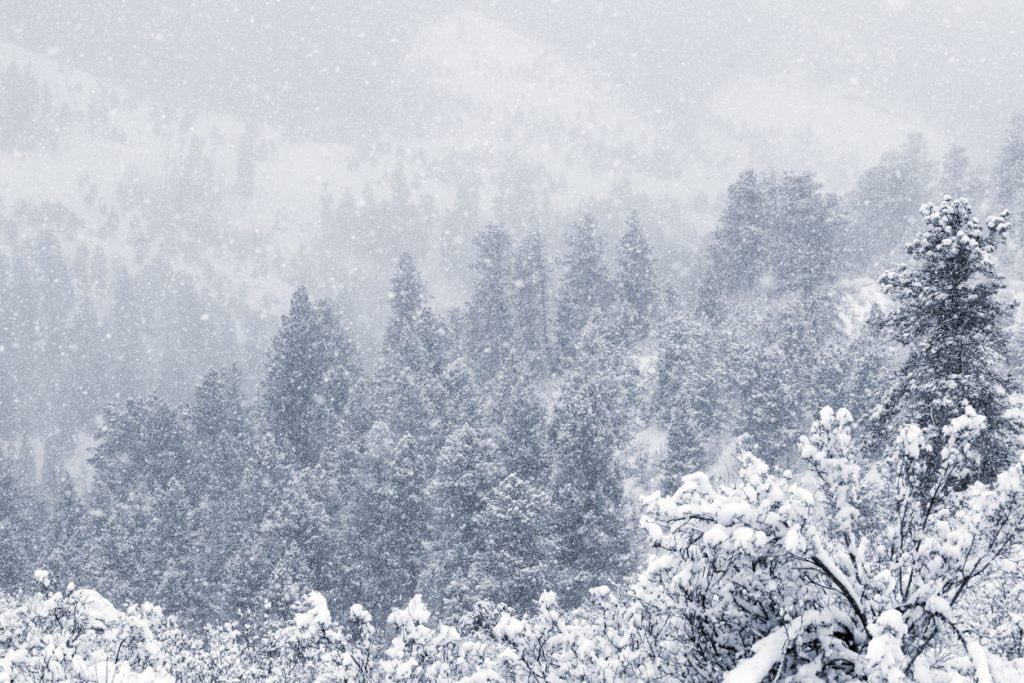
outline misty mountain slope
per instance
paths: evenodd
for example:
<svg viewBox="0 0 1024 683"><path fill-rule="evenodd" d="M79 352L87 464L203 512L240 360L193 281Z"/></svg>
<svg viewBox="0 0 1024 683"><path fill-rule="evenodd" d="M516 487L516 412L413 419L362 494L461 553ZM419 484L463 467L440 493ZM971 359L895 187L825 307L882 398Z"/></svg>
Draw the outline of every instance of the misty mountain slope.
<svg viewBox="0 0 1024 683"><path fill-rule="evenodd" d="M743 79L725 86L714 93L708 103L709 110L741 140L747 142L752 166L793 169L814 168L831 191L845 192L851 189L859 174L889 150L898 147L909 134L921 133L936 150L949 142L944 131L932 122L904 110L895 110L880 102L853 95L837 85L825 88L817 86L797 71L788 74Z"/></svg>
<svg viewBox="0 0 1024 683"><path fill-rule="evenodd" d="M879 150L897 143L907 128L923 128L892 114L880 122L889 140L865 135L866 121L879 122L881 108L851 98L835 88L823 93L804 81L769 97L758 81L741 81L721 87L704 108L696 104L687 120L674 121L671 131L659 128L658 116L645 116L642 106L597 81L587 67L483 14L465 9L419 27L384 92L404 114L398 134L381 136L371 147L362 143L294 143L266 129L276 151L256 168L255 214L238 217L270 225L276 216L290 225L281 244L294 243L296 223L306 228L314 219L321 187L358 194L370 187L379 198L387 195L386 175L400 163L410 177L422 179L416 193L435 196L441 207L453 200L460 174L479 173L484 187L481 198L486 218L499 174L518 163L538 173L538 182L553 190L553 201L565 209L602 194L627 177L634 191L672 198L688 205L697 193L715 200L741 167L766 163L794 169L807 165L808 153L794 138L805 134L806 120L826 107L833 130L815 131L830 142L821 152L836 165L846 164L845 182L855 173L849 166L871 163ZM80 166L109 192L115 169L133 165L150 174L161 172L170 148L147 144L162 133L180 137L186 130L171 131L179 116L161 107L140 102L79 72L71 78L55 58L7 45L4 61L27 60L49 79L62 76L65 83L54 86L60 101L76 101L79 108L97 106L88 97L106 88L126 105L99 108L106 127L124 132L124 145L67 149L68 174ZM201 114L183 121L187 129L204 138L224 136L221 146L206 140L225 185L232 185L230 156L245 124L230 117ZM68 188L76 178L43 181L28 163L11 167L11 176L24 179L19 193L61 184ZM103 168L90 169L90 159L105 158ZM346 102L328 103L342 117Z"/></svg>

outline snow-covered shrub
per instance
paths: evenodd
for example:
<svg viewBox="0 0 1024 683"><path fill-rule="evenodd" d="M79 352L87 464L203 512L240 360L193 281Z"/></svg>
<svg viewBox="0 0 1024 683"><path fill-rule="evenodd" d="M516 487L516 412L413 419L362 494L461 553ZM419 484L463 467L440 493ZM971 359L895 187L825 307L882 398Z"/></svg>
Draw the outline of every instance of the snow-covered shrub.
<svg viewBox="0 0 1024 683"><path fill-rule="evenodd" d="M172 681L165 667L166 657L159 641L154 635L150 622L162 620L161 611L148 605L121 612L95 591L69 585L64 593L51 590L48 572L40 570L34 574L41 590L20 599L0 598L0 681L48 680L141 682Z"/></svg>
<svg viewBox="0 0 1024 683"><path fill-rule="evenodd" d="M737 482L716 485L701 473L688 476L674 494L649 498L645 524L658 551L634 585L634 595L657 619L666 635L658 644L658 651L675 657L692 671L683 679L745 681L777 675L796 680L900 680L938 670L948 674L981 676L989 659L986 634L978 632L969 596L998 579L994 570L1012 556L1024 530L1024 505L1020 459L991 484L977 483L962 491L955 485L975 459L972 444L986 423L969 406L943 430L945 446L924 468L928 444L918 427L903 428L897 457L868 463L858 458L850 434L852 420L846 410L823 409L810 435L802 440L801 455L817 479L816 486L801 486L787 473L775 473L755 457L746 455Z"/></svg>
<svg viewBox="0 0 1024 683"><path fill-rule="evenodd" d="M458 666L459 634L452 626L441 625L434 629L429 623L431 614L424 604L420 595L415 595L404 609L395 609L387 619L398 631L380 663L381 670L389 680L402 681L449 680L453 667Z"/></svg>

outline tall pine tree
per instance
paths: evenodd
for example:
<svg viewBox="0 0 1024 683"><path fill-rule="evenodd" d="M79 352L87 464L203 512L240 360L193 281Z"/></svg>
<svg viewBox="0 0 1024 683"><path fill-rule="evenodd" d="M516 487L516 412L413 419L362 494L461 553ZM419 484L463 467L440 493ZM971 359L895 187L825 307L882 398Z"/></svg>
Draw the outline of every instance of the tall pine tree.
<svg viewBox="0 0 1024 683"><path fill-rule="evenodd" d="M539 232L533 231L523 238L516 252L513 271L512 322L514 341L514 353L534 376L548 375L551 368L549 293L550 274L542 237Z"/></svg>
<svg viewBox="0 0 1024 683"><path fill-rule="evenodd" d="M556 318L556 332L559 352L563 361L574 357L584 329L591 322L602 319L610 301L611 285L603 260L601 240L596 223L592 216L586 215L582 220L573 226L569 234L562 283L559 291Z"/></svg>
<svg viewBox="0 0 1024 683"><path fill-rule="evenodd" d="M1004 207L1011 212L1017 212L1024 208L1024 154L1024 113L1018 113L1012 116L1006 138L1000 152L994 172L996 188L996 198L998 205Z"/></svg>
<svg viewBox="0 0 1024 683"><path fill-rule="evenodd" d="M987 419L987 427L974 445L980 459L969 478L990 481L1015 458L1024 426L1009 410L1009 396L1016 386L1005 361L1007 340L1005 328L1012 306L999 299L1004 283L996 269L992 254L1004 241L1009 225L1005 215L990 217L983 226L974 218L967 202L946 197L940 205L927 204L921 209L926 225L906 250L915 262L884 274L880 284L898 305L885 322L897 341L907 347L908 355L878 412L879 425L887 441L902 424L915 423L923 429L931 445L931 463L940 457L943 441L942 428L964 412L965 403Z"/></svg>
<svg viewBox="0 0 1024 683"><path fill-rule="evenodd" d="M552 461L552 495L558 511L554 529L558 540L558 563L563 574L562 579L571 599L579 599L588 588L622 577L626 558L622 501L622 479L614 456L622 444L622 416L615 411L620 402L615 395L618 389L611 377L580 371L571 373L566 379L553 413L549 439Z"/></svg>
<svg viewBox="0 0 1024 683"><path fill-rule="evenodd" d="M303 286L293 294L289 311L282 319L281 327L273 341L261 396L268 424L280 445L291 453L299 465L306 466L315 464L329 445L359 370L349 333L327 300L312 305Z"/></svg>
<svg viewBox="0 0 1024 683"><path fill-rule="evenodd" d="M626 219L626 230L619 243L617 259L618 270L616 280L617 297L622 335L627 341L634 341L645 338L650 331L659 298L659 289L652 250L648 237L640 222L637 212L633 210Z"/></svg>
<svg viewBox="0 0 1024 683"><path fill-rule="evenodd" d="M467 346L475 368L482 379L489 379L497 373L504 359L514 348L512 309L512 244L507 232L501 227L490 225L475 237L474 242L477 248L477 257L472 267L477 275L467 313Z"/></svg>

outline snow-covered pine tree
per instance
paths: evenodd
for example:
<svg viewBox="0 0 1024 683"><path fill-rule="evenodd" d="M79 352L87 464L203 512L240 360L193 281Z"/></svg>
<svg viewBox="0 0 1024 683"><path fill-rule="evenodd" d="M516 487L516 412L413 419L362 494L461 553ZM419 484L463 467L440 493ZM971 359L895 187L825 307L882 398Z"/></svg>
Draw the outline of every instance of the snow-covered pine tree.
<svg viewBox="0 0 1024 683"><path fill-rule="evenodd" d="M840 355L846 367L837 389L840 400L836 403L845 405L857 421L870 417L872 411L881 400L891 384L898 368L900 360L891 343L887 343L884 328L885 316L877 305L872 306L867 319L856 334L848 340Z"/></svg>
<svg viewBox="0 0 1024 683"><path fill-rule="evenodd" d="M212 613L233 617L240 615L246 620L256 620L264 611L264 601L268 599L267 588L276 557L269 556L263 551L273 527L264 523L280 517L279 507L282 503L282 494L290 485L294 472L293 464L288 461L269 434L264 434L261 439L254 434L246 443L247 447L238 485L231 498L220 512L220 523L229 527L223 531L231 540L220 574L213 578L222 589L217 600L212 601L211 608ZM276 603L283 597L275 594L269 597Z"/></svg>
<svg viewBox="0 0 1024 683"><path fill-rule="evenodd" d="M506 604L517 610L527 610L556 574L554 563L556 551L555 540L549 531L554 510L550 496L542 488L512 473L483 497L482 508L472 519L480 543L473 548L467 578L478 598Z"/></svg>
<svg viewBox="0 0 1024 683"><path fill-rule="evenodd" d="M728 188L725 208L712 235L708 249L707 264L701 271L698 289L698 310L712 320L719 318L725 298L735 292L749 290L755 285L765 266L767 244L764 238L764 222L766 218L765 198L760 177L753 169L748 169Z"/></svg>
<svg viewBox="0 0 1024 683"><path fill-rule="evenodd" d="M392 279L389 294L391 313L385 330L384 352L388 362L398 367L407 368L412 371L436 374L443 367L446 356L442 326L427 304L427 295L419 272L412 257L406 252L400 256L396 271Z"/></svg>
<svg viewBox="0 0 1024 683"><path fill-rule="evenodd" d="M506 473L499 448L501 438L490 429L464 425L449 435L437 458L433 473L425 493L429 509L428 532L425 538L426 555L420 592L431 596L435 604L442 605L447 613L456 613L469 609L476 597L467 578L470 558L475 548L481 547L486 542L475 524L475 517L484 507L484 497L503 480Z"/></svg>
<svg viewBox="0 0 1024 683"><path fill-rule="evenodd" d="M559 353L563 361L574 358L584 329L589 323L602 317L610 301L611 285L607 271L603 262L601 241L594 218L587 214L583 219L574 225L569 233L563 278L558 295L556 318L556 333Z"/></svg>
<svg viewBox="0 0 1024 683"><path fill-rule="evenodd" d="M143 400L129 399L123 407L109 406L104 415L104 423L97 436L98 442L90 459L94 469L95 490L109 493L112 501L121 500L134 492L149 493L159 489L181 469L189 466L186 439L186 431L179 414L162 399L154 396Z"/></svg>
<svg viewBox="0 0 1024 683"><path fill-rule="evenodd" d="M1024 113L1017 113L1011 117L1006 139L1001 149L994 171L995 188L998 205L1014 212L1020 211L1024 206Z"/></svg>
<svg viewBox="0 0 1024 683"><path fill-rule="evenodd" d="M437 379L437 410L442 422L435 429L444 436L467 424L476 424L481 410L482 394L476 377L463 356L459 356L446 365Z"/></svg>
<svg viewBox="0 0 1024 683"><path fill-rule="evenodd" d="M1015 456L1024 426L1010 413L1010 392L1016 387L1005 360L1007 339L1005 327L1013 305L999 298L1004 285L992 255L1003 242L1010 225L1005 214L989 217L983 226L973 216L969 203L946 196L940 205L927 204L920 209L926 226L906 248L914 263L883 274L880 285L899 305L885 320L896 341L908 348L908 356L876 414L880 433L888 443L903 424L918 424L924 431L932 460L939 457L942 445L942 428L963 411L966 403L987 420L987 426L973 446L980 458L967 480L992 481Z"/></svg>
<svg viewBox="0 0 1024 683"><path fill-rule="evenodd" d="M423 543L427 511L424 494L427 483L426 465L414 439L408 435L396 437L385 423L376 423L367 434L357 469L358 479L352 499L352 521L347 530L351 544L356 550L357 567L354 588L357 599L375 614L384 614L389 606L413 594L424 563Z"/></svg>
<svg viewBox="0 0 1024 683"><path fill-rule="evenodd" d="M812 172L771 174L768 183L772 194L769 198L770 232L765 235L770 256L769 268L772 274L773 289L778 292L791 292L804 297L812 296L816 291L831 284L835 279L840 240L845 230L845 219L839 211L839 200L836 195L822 191L823 187Z"/></svg>
<svg viewBox="0 0 1024 683"><path fill-rule="evenodd" d="M180 562L184 553L189 552L190 526L186 513L173 498L186 496L180 482L193 465L186 428L179 413L160 399L154 397L142 401L130 400L122 407L109 407L91 459L95 474L88 504L92 514L82 520L81 532L87 541L82 548L84 578L118 598L147 594L173 608L183 607L182 596L173 584L182 569Z"/></svg>
<svg viewBox="0 0 1024 683"><path fill-rule="evenodd" d="M823 192L813 173L779 173L748 170L728 188L727 203L709 244L707 262L700 275L698 310L712 320L722 319L724 303L739 295L793 293L803 296L831 283L835 277L836 261L846 227L846 220L839 210L839 200L835 195Z"/></svg>
<svg viewBox="0 0 1024 683"><path fill-rule="evenodd" d="M885 153L876 165L861 174L853 191L846 196L844 209L850 218L848 237L845 241L844 262L847 267L862 268L890 255L913 234L914 215L920 199L931 185L932 167L923 136L911 135L898 149Z"/></svg>
<svg viewBox="0 0 1024 683"><path fill-rule="evenodd" d="M620 331L624 340L633 341L645 338L650 331L660 296L660 292L652 249L647 235L641 223L637 212L633 209L627 217L626 230L618 244L616 284Z"/></svg>
<svg viewBox="0 0 1024 683"><path fill-rule="evenodd" d="M264 410L271 430L281 446L289 451L301 466L316 464L334 436L336 424L343 411L352 385L360 370L349 335L337 314L326 300L312 304L304 287L299 287L293 295L289 311L282 319L281 327L273 341L261 394Z"/></svg>
<svg viewBox="0 0 1024 683"><path fill-rule="evenodd" d="M194 511L191 517L196 546L206 550L192 557L190 580L208 589L201 592L205 601L196 603L202 617L224 619L236 617L238 608L249 609L269 596L254 587L271 575L265 564L272 560L265 543L280 525L281 510L292 490L289 479L295 476L290 467L287 472L270 473L268 465L277 459L260 451L271 446L258 439L259 428L243 393L237 367L221 371L212 370L206 374L196 389L185 416L191 440L192 466L181 475ZM303 497L329 489L331 481L321 480L312 492L303 492ZM283 455L275 444L274 451L281 467L285 468ZM310 518L309 525L324 524L324 520ZM271 483L280 487L270 496Z"/></svg>
<svg viewBox="0 0 1024 683"><path fill-rule="evenodd" d="M547 375L551 366L549 295L550 274L542 237L539 232L534 231L527 234L521 241L516 252L513 273L512 315L515 353L524 367L529 369L533 375Z"/></svg>
<svg viewBox="0 0 1024 683"><path fill-rule="evenodd" d="M505 439L505 461L507 469L522 479L538 485L545 484L551 467L546 450L546 425L547 413L540 390L534 382L528 363L509 359L502 371L491 384L487 400L483 401L483 418L486 422L499 428Z"/></svg>
<svg viewBox="0 0 1024 683"><path fill-rule="evenodd" d="M666 451L661 469L661 490L668 494L676 489L684 477L695 472L705 470L708 464L707 454L701 439L701 432L694 423L693 416L684 410L673 411L667 437Z"/></svg>
<svg viewBox="0 0 1024 683"><path fill-rule="evenodd" d="M620 389L610 377L593 373L589 368L572 372L566 379L552 417L549 440L552 462L552 495L557 511L554 531L558 539L558 562L564 574L562 581L570 596L580 599L590 587L615 579L623 574L625 554L629 553L624 538L622 518L622 480L615 458L616 451L621 446L623 418L620 397L616 395Z"/></svg>
<svg viewBox="0 0 1024 683"><path fill-rule="evenodd" d="M248 432L250 416L245 404L241 385L242 381L241 373L236 365L224 370L209 370L196 388L192 404L188 413L188 419L194 433L201 438L212 439L220 437L240 437Z"/></svg>
<svg viewBox="0 0 1024 683"><path fill-rule="evenodd" d="M422 457L434 458L446 435L443 424L450 401L462 402L445 389L442 379L451 359L454 340L450 339L447 327L440 322L427 304L427 295L420 275L411 256L402 254L389 291L390 313L386 326L382 357L375 374L361 392L362 408L350 412L348 422L363 424L367 430L376 420L385 423L396 440L408 435L417 442L416 448Z"/></svg>
<svg viewBox="0 0 1024 683"><path fill-rule="evenodd" d="M679 315L662 326L653 401L656 417L666 424L670 423L674 414L687 413L694 428L702 434L714 429L719 417L719 403L724 400L727 388L725 381L728 376L735 382L736 377L725 372L725 363L732 354L722 347L722 340L716 340L710 327L702 319Z"/></svg>
<svg viewBox="0 0 1024 683"><path fill-rule="evenodd" d="M0 553L0 588L11 591L28 574L35 550L32 543L31 534L32 527L29 523L30 510L34 507L30 488L27 484L32 463L28 462L13 449L0 447L0 490L3 494L0 498L0 545L3 549Z"/></svg>
<svg viewBox="0 0 1024 683"><path fill-rule="evenodd" d="M510 237L504 229L495 225L489 225L473 239L477 249L477 257L472 267L477 275L467 313L467 347L475 369L482 379L490 379L499 371L503 357L513 350L512 305L511 297L513 288L512 271L512 246Z"/></svg>

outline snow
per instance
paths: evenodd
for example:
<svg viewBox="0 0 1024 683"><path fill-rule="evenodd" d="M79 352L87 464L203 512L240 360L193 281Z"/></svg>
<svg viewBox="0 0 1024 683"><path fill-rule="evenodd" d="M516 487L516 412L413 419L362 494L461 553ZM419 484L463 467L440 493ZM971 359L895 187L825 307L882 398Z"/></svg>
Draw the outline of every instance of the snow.
<svg viewBox="0 0 1024 683"><path fill-rule="evenodd" d="M427 609L420 594L416 594L409 602L406 609L393 611L388 618L389 623L394 624L398 629L407 628L417 624L422 624L428 622L431 614Z"/></svg>
<svg viewBox="0 0 1024 683"><path fill-rule="evenodd" d="M988 655L983 646L978 642L973 640L968 642L967 649L975 668L975 674L977 683L993 683L993 679L988 662Z"/></svg>
<svg viewBox="0 0 1024 683"><path fill-rule="evenodd" d="M703 535L703 541L709 545L717 545L726 541L729 537L728 531L720 524L715 524L706 530Z"/></svg>
<svg viewBox="0 0 1024 683"><path fill-rule="evenodd" d="M753 654L742 660L724 676L723 683L753 683L761 681L767 677L771 671L782 659L785 647L788 641L787 629L784 624L756 642L751 649Z"/></svg>
<svg viewBox="0 0 1024 683"><path fill-rule="evenodd" d="M1017 683L1024 679L1024 659L1010 660L988 654L984 659L993 683ZM975 643L972 644L976 651ZM978 667L977 662L974 666Z"/></svg>
<svg viewBox="0 0 1024 683"><path fill-rule="evenodd" d="M364 624L368 624L373 621L371 614L361 605L357 603L352 605L349 610L349 617L352 621Z"/></svg>
<svg viewBox="0 0 1024 683"><path fill-rule="evenodd" d="M82 606L84 616L90 621L92 628L101 628L116 623L121 617L121 613L109 601L96 591L91 589L78 589L71 594L70 598Z"/></svg>
<svg viewBox="0 0 1024 683"><path fill-rule="evenodd" d="M523 633L526 628L525 622L508 614L503 614L500 618L494 629L495 635L499 638L513 640Z"/></svg>
<svg viewBox="0 0 1024 683"><path fill-rule="evenodd" d="M668 433L666 430L652 425L640 430L635 434L634 439L643 452L651 456L657 456L664 453L667 445Z"/></svg>
<svg viewBox="0 0 1024 683"><path fill-rule="evenodd" d="M50 572L46 570L42 569L38 569L33 572L33 577L35 581L45 588L48 588L50 585Z"/></svg>
<svg viewBox="0 0 1024 683"><path fill-rule="evenodd" d="M769 169L815 169L825 188L850 189L861 169L912 131L934 141L989 134L1008 112L990 106L983 120L954 125L915 98L893 54L876 31L852 32L845 14L824 42L865 35L884 49L839 81L829 60L813 59L796 72L777 64L828 52L802 49L780 26L815 41L825 18L803 11L791 19L754 6L715 24L709 7L634 11L548 2L543 14L490 7L358 14L361 69L341 59L351 23L309 6L321 36L303 35L304 10L227 12L224 26L265 32L266 80L219 72L242 47L234 33L208 27L225 49L196 75L233 84L197 110L162 93L184 42L211 40L174 4L111 24L101 12L43 26L51 12L18 12L0 49L0 67L22 62L50 93L0 100L0 355L0 395L10 396L0 418L1 492L0 569L0 679L416 680L420 681L726 679L835 679L837 669L873 681L916 681L1021 681L1019 606L1024 467L1001 421L951 391L913 403L935 386L964 389L963 377L907 361L896 379L878 378L903 358L865 324L878 309L910 360L940 357L931 337L989 310L958 357L999 367L972 380L985 383L1021 361L1016 345L1002 357L1002 305L982 309L1008 222L976 223L963 202L923 203L926 225L906 254L923 266L876 275L903 239L899 205L927 201L938 169L921 168L883 188L894 157L915 157L916 143L891 154L847 196L825 195L812 177ZM150 90L117 88L130 65L107 59L102 76L85 73L88 32L125 26L154 24L135 37ZM361 79L373 96L298 112L271 94L304 64L312 82L323 67L332 84ZM972 182L987 204L1024 178L1024 116L990 175ZM422 267L436 307L427 315L386 283L401 250ZM631 271L622 220L630 208L650 233L656 283ZM926 35L961 32L942 46L978 45L978 24L889 9ZM288 316L272 341L276 318L299 283L330 299L314 317ZM521 276L525 230L544 232L544 278ZM189 385L193 374L237 361L243 365L236 388ZM991 382L1007 421L1024 421L1024 394ZM764 74L715 52L753 44ZM868 438L867 404L883 394L905 405L877 410L880 428ZM35 567L56 557L62 576L96 586L55 590L56 574ZM488 252L486 235L502 235L515 257ZM978 268L956 288L945 286L966 260ZM932 77L961 94L958 68ZM543 278L545 301L522 302ZM685 89L657 80L685 74ZM730 185L743 167L764 169ZM820 403L845 397L853 411ZM986 71L1006 55L989 50Z"/></svg>
<svg viewBox="0 0 1024 683"><path fill-rule="evenodd" d="M304 611L296 614L294 618L295 623L298 628L310 631L331 625L331 616L326 599L320 592L313 591L306 595L305 602L308 608Z"/></svg>
<svg viewBox="0 0 1024 683"><path fill-rule="evenodd" d="M787 74L774 74L769 77L748 77L723 85L710 98L710 110L733 126L766 134L776 145L761 152L772 159L771 165L782 168L825 167L826 177L834 191L848 191L856 178L848 169L863 167L877 159L882 153L895 147L911 133L924 132L929 139L941 144L947 138L943 130L906 111L899 113L850 92L837 83L826 87L809 81L803 73L795 71ZM844 161L834 164L822 163L825 156ZM756 100L758 107L749 106Z"/></svg>

